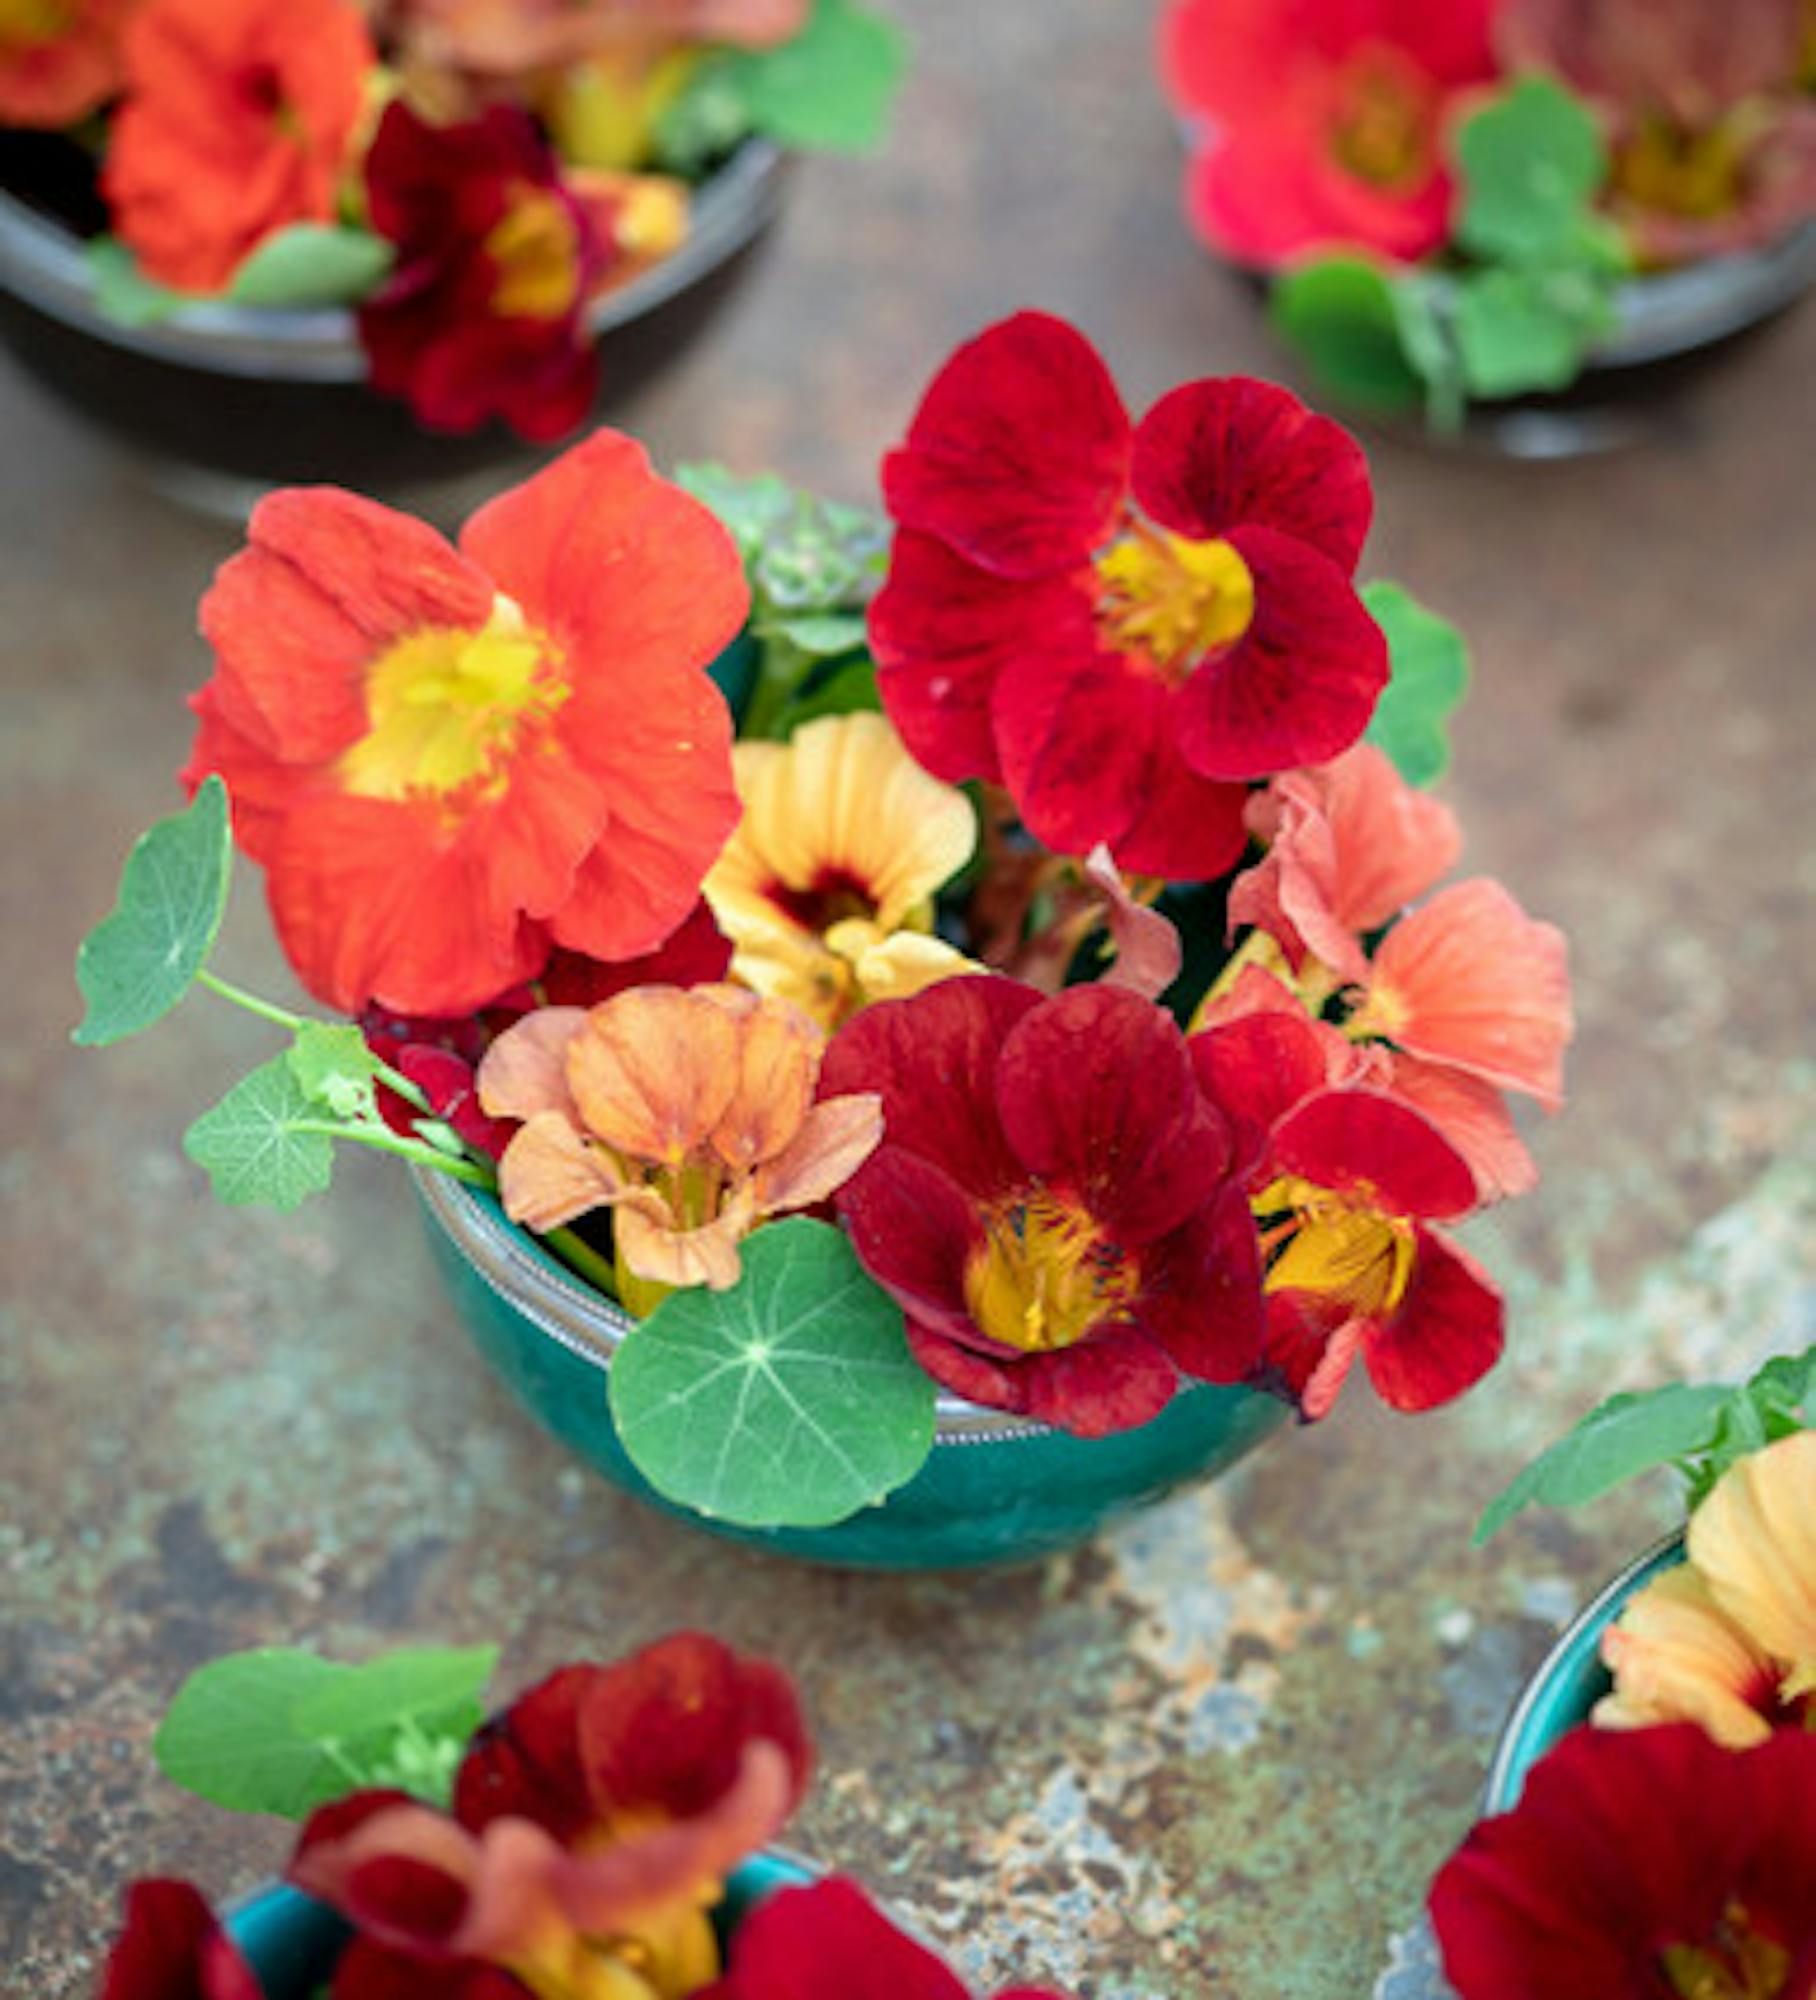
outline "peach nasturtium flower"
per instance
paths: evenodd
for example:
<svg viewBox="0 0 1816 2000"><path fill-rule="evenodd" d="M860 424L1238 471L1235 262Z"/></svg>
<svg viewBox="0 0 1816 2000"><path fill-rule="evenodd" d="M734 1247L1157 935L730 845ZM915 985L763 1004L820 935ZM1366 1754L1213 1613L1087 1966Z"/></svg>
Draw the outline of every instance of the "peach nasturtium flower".
<svg viewBox="0 0 1816 2000"><path fill-rule="evenodd" d="M1615 1692L1596 1709L1595 1720L1616 1727L1692 1719L1727 1747L1742 1748L1765 1739L1775 1727L1816 1719L1816 1456L1816 1431L1802 1431L1754 1452L1730 1467L1692 1517L1686 1541L1686 1563L1652 1581L1633 1599L1603 1640L1604 1658L1615 1679Z"/></svg>
<svg viewBox="0 0 1816 2000"><path fill-rule="evenodd" d="M911 757L890 722L876 713L820 717L801 726L788 743L741 741L732 754L744 816L705 881L705 896L734 947L732 975L758 992L793 1003L830 1028L870 1000L908 997L947 977L981 970L956 949L931 935L934 893L970 860L976 843L976 815L962 792L930 776Z"/></svg>
<svg viewBox="0 0 1816 2000"><path fill-rule="evenodd" d="M525 1017L489 1048L479 1071L480 1098L490 1115L524 1120L500 1161L500 1196L511 1219L544 1233L603 1206L611 1209L621 1299L631 1311L649 1311L667 1288L699 1285L727 1289L740 1278L739 1242L772 1214L811 1206L829 1197L875 1149L882 1135L881 1097L870 1092L814 1100L825 1040L816 1026L794 1007L727 985L633 988L589 1010L548 1007Z"/></svg>

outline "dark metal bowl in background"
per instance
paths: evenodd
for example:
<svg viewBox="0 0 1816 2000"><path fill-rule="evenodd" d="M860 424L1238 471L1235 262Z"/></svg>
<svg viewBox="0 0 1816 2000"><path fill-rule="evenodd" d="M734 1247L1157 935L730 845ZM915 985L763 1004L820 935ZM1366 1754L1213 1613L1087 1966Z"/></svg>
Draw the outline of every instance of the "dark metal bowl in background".
<svg viewBox="0 0 1816 2000"><path fill-rule="evenodd" d="M381 495L435 486L530 453L502 424L458 437L425 430L402 402L372 392L352 315L344 310L272 311L211 302L185 307L169 319L141 328L123 326L100 311L81 234L27 195L10 148L0 183L0 334L22 367L76 413L142 457L162 488L210 513L242 513L261 490L277 484L330 482ZM747 143L695 193L691 235L675 254L599 301L589 317L602 357L601 410L629 397L680 353L729 299L779 208L787 172L786 157L764 142Z"/></svg>

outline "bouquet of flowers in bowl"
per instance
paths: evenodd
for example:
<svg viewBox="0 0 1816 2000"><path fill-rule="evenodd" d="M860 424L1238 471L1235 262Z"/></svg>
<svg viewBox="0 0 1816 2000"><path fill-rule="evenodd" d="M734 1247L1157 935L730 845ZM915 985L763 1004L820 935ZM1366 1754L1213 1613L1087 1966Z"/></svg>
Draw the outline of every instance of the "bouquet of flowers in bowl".
<svg viewBox="0 0 1816 2000"><path fill-rule="evenodd" d="M885 1990L906 2000L968 2000L963 1982L856 1885L766 1847L801 1802L813 1754L793 1688L780 1671L699 1633L679 1633L609 1665L580 1662L558 1668L487 1720L481 1704L497 1649L408 1649L353 1667L293 1648L228 1655L198 1670L179 1692L155 1742L160 1768L182 1786L226 1808L302 1822L283 1878L218 1916L195 1886L177 1878L143 1878L127 1888L125 1921L101 1977L97 2000L385 2000L400 1994L447 1994L451 2000L528 2000L587 1995L612 2000L771 2000L802 1991ZM1002 2000L1064 2000L1027 1988Z"/></svg>
<svg viewBox="0 0 1816 2000"><path fill-rule="evenodd" d="M1425 1411L1466 1391L1502 1353L1502 1299L1446 1227L1535 1182L1507 1094L1557 1106L1570 1017L1564 939L1486 878L1441 885L1461 847L1454 814L1430 792L1465 669L1457 635L1395 586L1353 580L1372 508L1366 461L1349 435L1266 382L1195 381L1132 423L1099 356L1063 321L1025 313L988 330L946 362L882 475L894 541L870 517L705 471L670 485L629 439L604 432L471 518L455 549L418 523L343 492L289 491L267 499L201 608L217 671L198 696L189 811L152 832L128 866L120 906L82 948L87 1043L144 1028L197 981L288 1030L292 1044L197 1121L186 1144L225 1199L290 1205L327 1184L337 1140L390 1151L423 1168L445 1228L479 1269L476 1337L558 1430L605 1425L604 1461L679 1508L747 1530L825 1529L937 1474L954 1510L1009 1524L961 1560L1047 1547L1255 1442L1275 1415L1325 1416L1357 1364L1394 1409ZM230 868L236 840L264 868L276 932L304 987L343 1018L317 1021L240 992L208 967ZM1039 1451L996 1461L978 1445L1045 1439L1045 1481L1080 1510L1045 1538L1030 1514Z"/></svg>
<svg viewBox="0 0 1816 2000"><path fill-rule="evenodd" d="M1816 1348L1774 1359L1741 1386L1678 1383L1610 1398L1526 1471L1483 1521L1489 1533L1524 1503L1578 1504L1653 1466L1672 1463L1688 1478L1689 1515L1684 1531L1619 1577L1558 1643L1508 1724L1489 1784L1488 1813L1436 1879L1430 1905L1447 1972L1462 2000L1639 1993L1683 2000L1801 2000L1816 1990L1816 1518Z"/></svg>
<svg viewBox="0 0 1816 2000"><path fill-rule="evenodd" d="M880 138L903 59L898 31L853 0L286 0L77 0L0 20L0 125L70 136L62 145L8 144L11 190L87 234L94 302L127 329L168 320L245 335L261 313L345 308L373 390L405 400L420 425L461 434L496 418L530 441L559 440L584 424L600 385L596 334L611 297L682 250L696 190L743 153L772 162L775 148L862 148ZM311 349L293 365L318 376L336 358ZM247 356L220 354L219 365L244 374Z"/></svg>
<svg viewBox="0 0 1816 2000"><path fill-rule="evenodd" d="M1789 302L1816 271L1816 107L1807 95L1807 25L1798 0L1746 0L1718 16L1699 0L1462 0L1436 7L1390 0L1280 7L1263 0L1169 0L1160 36L1162 80L1189 133L1186 203L1194 229L1225 257L1272 278L1274 321L1324 391L1366 411L1425 410L1440 428L1458 425L1466 405L1567 389L1587 367L1647 361L1720 339Z"/></svg>

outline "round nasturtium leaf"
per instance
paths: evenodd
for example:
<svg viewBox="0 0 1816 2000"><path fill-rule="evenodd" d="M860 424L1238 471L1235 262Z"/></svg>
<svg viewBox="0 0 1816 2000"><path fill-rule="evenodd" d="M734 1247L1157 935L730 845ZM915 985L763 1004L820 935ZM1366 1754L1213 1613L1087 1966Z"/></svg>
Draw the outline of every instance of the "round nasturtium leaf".
<svg viewBox="0 0 1816 2000"><path fill-rule="evenodd" d="M821 1527L846 1519L909 1480L925 1461L933 1442L935 1389L908 1349L901 1310L867 1275L843 1234L826 1223L795 1217L763 1227L743 1243L740 1283L723 1293L700 1288L673 1293L626 1336L611 1365L609 1402L622 1443L639 1472L664 1496L711 1518L749 1527Z"/></svg>

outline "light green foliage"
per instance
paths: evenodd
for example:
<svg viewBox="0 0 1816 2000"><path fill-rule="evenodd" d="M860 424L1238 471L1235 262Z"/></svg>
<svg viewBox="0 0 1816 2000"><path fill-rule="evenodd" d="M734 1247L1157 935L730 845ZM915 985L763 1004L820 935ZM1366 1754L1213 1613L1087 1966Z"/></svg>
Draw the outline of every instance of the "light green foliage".
<svg viewBox="0 0 1816 2000"><path fill-rule="evenodd" d="M783 147L855 154L876 147L886 138L892 104L907 64L907 38L891 19L849 0L818 0L802 34L773 49L734 52L727 60L728 77L747 108L752 127Z"/></svg>
<svg viewBox="0 0 1816 2000"><path fill-rule="evenodd" d="M1300 354L1318 390L1340 404L1366 413L1391 414L1417 409L1424 395L1420 372L1408 352L1396 311L1396 287L1381 266L1361 256L1324 257L1285 273L1273 287L1269 309L1275 329Z"/></svg>
<svg viewBox="0 0 1816 2000"><path fill-rule="evenodd" d="M89 242L86 255L99 309L108 317L128 328L140 328L163 321L199 300L159 284L144 274L132 252L116 238L104 235Z"/></svg>
<svg viewBox="0 0 1816 2000"><path fill-rule="evenodd" d="M373 1084L379 1066L360 1029L356 1025L307 1021L297 1030L287 1058L294 1079L303 1096L338 1121L347 1122L373 1119L378 1116Z"/></svg>
<svg viewBox="0 0 1816 2000"><path fill-rule="evenodd" d="M1447 721L1466 693L1469 677L1468 652L1461 633L1394 582L1373 581L1361 589L1363 603L1387 636L1391 658L1391 681L1378 703L1366 736L1386 753L1407 783L1424 788L1438 781L1451 762Z"/></svg>
<svg viewBox="0 0 1816 2000"><path fill-rule="evenodd" d="M1579 99L1550 79L1530 75L1511 85L1463 123L1457 138L1457 163L1464 191L1456 233L1459 246L1484 263L1536 264L1550 261L1577 234L1608 173L1607 153L1593 112Z"/></svg>
<svg viewBox="0 0 1816 2000"><path fill-rule="evenodd" d="M298 1082L288 1051L256 1068L191 1125L183 1141L187 1156L208 1173L216 1197L228 1205L267 1205L282 1211L292 1210L309 1196L326 1190L332 1177L333 1145L322 1110Z"/></svg>
<svg viewBox="0 0 1816 2000"><path fill-rule="evenodd" d="M266 309L298 309L346 305L361 301L377 289L391 271L395 253L390 245L368 230L301 222L268 235L236 268L226 294L235 304Z"/></svg>
<svg viewBox="0 0 1816 2000"><path fill-rule="evenodd" d="M219 776L209 776L187 808L158 822L138 839L126 863L115 910L80 944L76 975L88 1009L73 1038L83 1046L103 1046L140 1032L170 1011L188 989L213 948L225 910L231 874L232 850L227 791Z"/></svg>
<svg viewBox="0 0 1816 2000"><path fill-rule="evenodd" d="M444 1801L461 1748L483 1718L482 1693L496 1665L497 1648L402 1650L355 1667L292 1648L259 1649L225 1657L198 1669L180 1689L155 1740L154 1753L166 1777L193 1793L227 1809L296 1818L366 1785L398 1785L436 1803Z"/></svg>
<svg viewBox="0 0 1816 2000"><path fill-rule="evenodd" d="M736 1525L810 1527L832 1524L876 1503L915 1474L932 1448L935 1389L908 1349L901 1311L866 1274L842 1233L822 1222L797 1217L766 1225L744 1242L741 1282L724 1293L698 1288L672 1294L625 1338L609 1371L611 1411L626 1451L649 1482L667 1498Z"/></svg>

